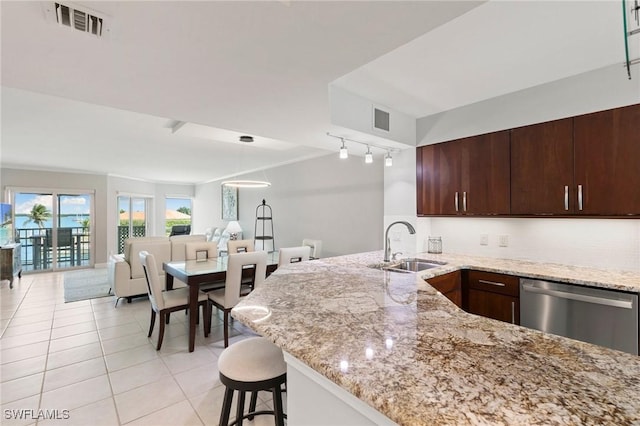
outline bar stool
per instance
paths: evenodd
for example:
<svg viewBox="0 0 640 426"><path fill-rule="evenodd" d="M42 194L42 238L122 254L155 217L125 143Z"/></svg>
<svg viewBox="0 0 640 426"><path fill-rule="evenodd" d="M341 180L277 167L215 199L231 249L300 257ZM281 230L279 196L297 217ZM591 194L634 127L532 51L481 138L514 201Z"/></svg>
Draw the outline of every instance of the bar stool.
<svg viewBox="0 0 640 426"><path fill-rule="evenodd" d="M286 366L283 355L282 350L263 337L253 337L236 343L225 349L219 357L218 366L221 381L226 387L219 425L228 426L234 391L238 391L239 395L237 404L236 419L232 424L242 425L245 418L252 420L255 415L274 415L276 426L283 426L285 415L283 409L281 386L286 383ZM258 391L272 391L274 411L255 411ZM245 392L251 392L251 399L248 413L244 415Z"/></svg>

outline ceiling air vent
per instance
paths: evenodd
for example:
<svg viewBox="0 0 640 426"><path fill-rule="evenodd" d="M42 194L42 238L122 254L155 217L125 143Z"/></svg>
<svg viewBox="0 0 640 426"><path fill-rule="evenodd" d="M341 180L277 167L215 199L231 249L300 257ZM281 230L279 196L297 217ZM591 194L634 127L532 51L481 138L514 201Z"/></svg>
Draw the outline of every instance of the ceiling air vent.
<svg viewBox="0 0 640 426"><path fill-rule="evenodd" d="M373 110L373 125L374 129L381 130L389 133L390 125L390 116L389 112L382 110L378 108L374 107Z"/></svg>
<svg viewBox="0 0 640 426"><path fill-rule="evenodd" d="M50 21L57 22L59 25L64 26L89 34L94 35L101 38L109 32L107 18L103 15L84 7L75 5L69 2L65 3L54 2L45 4L45 12Z"/></svg>

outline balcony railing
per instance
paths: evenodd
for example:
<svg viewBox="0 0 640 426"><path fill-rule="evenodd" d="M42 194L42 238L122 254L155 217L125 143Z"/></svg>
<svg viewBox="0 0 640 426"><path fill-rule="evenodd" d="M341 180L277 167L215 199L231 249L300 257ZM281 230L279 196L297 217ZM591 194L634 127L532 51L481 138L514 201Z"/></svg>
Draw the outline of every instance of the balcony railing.
<svg viewBox="0 0 640 426"><path fill-rule="evenodd" d="M29 228L15 228L17 241L21 243L21 257L23 270L27 271L51 269L53 260L52 239L52 228L33 229ZM62 246L59 238L57 250L57 269L81 266L89 266L91 262L91 237L86 228L80 227L58 228L58 230L71 230L71 242ZM129 226L118 226L118 253L123 253L125 239L129 237ZM133 226L133 237L144 237L146 233L145 226Z"/></svg>
<svg viewBox="0 0 640 426"><path fill-rule="evenodd" d="M53 260L52 228L37 229L25 228L16 228L16 237L21 244L21 252L22 266L24 271L51 269ZM71 228L58 228L58 243L56 248L57 268L65 268L90 265L90 235L84 227L73 227Z"/></svg>
<svg viewBox="0 0 640 426"><path fill-rule="evenodd" d="M129 226L118 226L118 253L124 253L124 242L126 238L129 238ZM133 226L132 229L133 233L132 237L142 237L146 236L146 226Z"/></svg>

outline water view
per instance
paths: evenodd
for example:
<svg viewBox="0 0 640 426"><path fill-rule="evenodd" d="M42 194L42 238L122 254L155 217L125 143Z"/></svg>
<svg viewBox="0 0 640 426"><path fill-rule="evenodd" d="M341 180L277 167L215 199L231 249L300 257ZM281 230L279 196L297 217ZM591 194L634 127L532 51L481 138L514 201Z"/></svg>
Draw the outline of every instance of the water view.
<svg viewBox="0 0 640 426"><path fill-rule="evenodd" d="M80 214L74 214L72 215L59 215L59 228L82 228L84 221L91 219L89 214L84 215ZM15 214L15 228L20 229L35 229L39 228L39 225L30 220L28 214ZM51 218L43 222L43 228L53 228L53 222Z"/></svg>

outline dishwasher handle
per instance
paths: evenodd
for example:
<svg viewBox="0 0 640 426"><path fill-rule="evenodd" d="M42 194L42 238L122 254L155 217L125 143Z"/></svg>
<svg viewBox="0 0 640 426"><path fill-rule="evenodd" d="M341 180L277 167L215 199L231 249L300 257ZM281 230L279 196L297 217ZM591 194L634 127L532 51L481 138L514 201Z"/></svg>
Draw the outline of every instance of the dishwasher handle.
<svg viewBox="0 0 640 426"><path fill-rule="evenodd" d="M592 296L578 293L573 293L556 290L541 288L529 283L524 283L522 286L523 290L528 292L551 296L590 303L610 306L627 309L633 309L633 299L623 300L611 299L603 297Z"/></svg>

